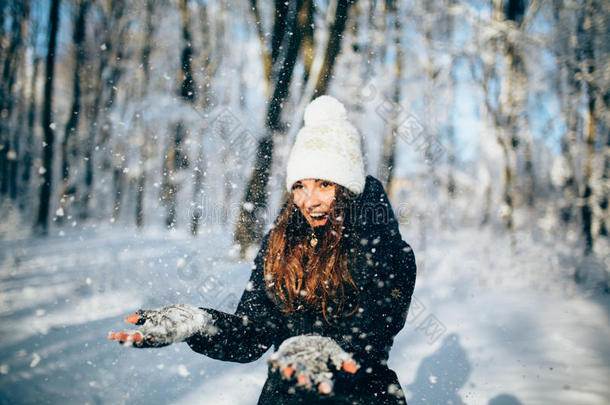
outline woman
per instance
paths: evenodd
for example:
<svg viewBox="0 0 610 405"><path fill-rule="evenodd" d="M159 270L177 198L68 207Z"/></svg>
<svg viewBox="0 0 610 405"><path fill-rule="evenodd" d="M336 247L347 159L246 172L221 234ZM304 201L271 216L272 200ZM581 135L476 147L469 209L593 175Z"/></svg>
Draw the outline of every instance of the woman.
<svg viewBox="0 0 610 405"><path fill-rule="evenodd" d="M370 176L365 177L358 132L347 120L344 106L332 97L322 96L311 102L305 113L305 125L299 132L287 163L287 186L290 196L271 231L265 236L249 281L234 315L211 309L177 305L150 311L141 310L125 320L141 325L137 331L110 334L110 338L142 347L157 347L185 340L193 350L219 360L246 362L255 361L273 345L276 351L271 357L269 374L258 404L322 403L369 404L406 404L395 373L386 366L394 337L403 328L415 283L416 267L412 249L401 238L396 220L381 183Z"/></svg>

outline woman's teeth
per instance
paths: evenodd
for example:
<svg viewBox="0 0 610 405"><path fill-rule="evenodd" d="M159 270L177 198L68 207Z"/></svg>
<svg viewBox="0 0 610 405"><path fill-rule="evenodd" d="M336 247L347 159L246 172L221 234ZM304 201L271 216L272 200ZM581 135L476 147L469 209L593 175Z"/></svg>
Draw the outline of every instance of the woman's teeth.
<svg viewBox="0 0 610 405"><path fill-rule="evenodd" d="M322 219L326 217L328 215L325 213L319 213L313 214L313 213L309 215L314 219Z"/></svg>

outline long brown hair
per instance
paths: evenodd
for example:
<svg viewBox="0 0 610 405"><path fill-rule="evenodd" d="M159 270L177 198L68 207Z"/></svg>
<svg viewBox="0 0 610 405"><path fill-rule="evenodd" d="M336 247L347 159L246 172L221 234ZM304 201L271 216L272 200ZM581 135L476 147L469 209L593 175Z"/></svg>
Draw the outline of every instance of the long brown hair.
<svg viewBox="0 0 610 405"><path fill-rule="evenodd" d="M293 312L306 307L320 310L328 324L328 314L334 317L352 315L358 307L357 303L352 304L352 310L346 309L346 289L358 290L349 270L349 255L350 241L354 236L348 224L349 209L354 197L347 189L339 185L335 185L335 198L330 210L327 223L323 226L312 229L294 201L292 193L270 234L264 261L264 274L267 286L273 293L274 298L284 312ZM319 240L314 247L310 242L313 235Z"/></svg>

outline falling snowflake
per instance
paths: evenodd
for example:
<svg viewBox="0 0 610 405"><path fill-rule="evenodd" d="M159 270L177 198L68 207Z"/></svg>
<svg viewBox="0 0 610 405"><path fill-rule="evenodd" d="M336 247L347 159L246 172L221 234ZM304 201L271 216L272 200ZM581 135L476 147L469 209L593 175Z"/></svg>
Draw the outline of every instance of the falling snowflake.
<svg viewBox="0 0 610 405"><path fill-rule="evenodd" d="M177 371L178 375L179 375L182 377L187 377L191 374L190 373L186 367L186 366L182 364L178 366Z"/></svg>

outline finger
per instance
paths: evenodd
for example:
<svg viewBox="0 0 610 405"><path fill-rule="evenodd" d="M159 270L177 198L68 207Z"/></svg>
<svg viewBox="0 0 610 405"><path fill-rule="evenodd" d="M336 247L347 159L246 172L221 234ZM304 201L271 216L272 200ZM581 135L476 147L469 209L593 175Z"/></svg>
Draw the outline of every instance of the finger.
<svg viewBox="0 0 610 405"><path fill-rule="evenodd" d="M120 332L118 333L114 333L109 336L110 339L115 340L122 341L122 342L126 341L128 334L124 332Z"/></svg>
<svg viewBox="0 0 610 405"><path fill-rule="evenodd" d="M143 335L139 332L138 332L131 334L127 334L126 341L129 342L139 343L142 342L143 338Z"/></svg>
<svg viewBox="0 0 610 405"><path fill-rule="evenodd" d="M322 381L318 386L318 391L322 394L328 395L329 394L332 392L332 383L329 381Z"/></svg>
<svg viewBox="0 0 610 405"><path fill-rule="evenodd" d="M138 322L139 314L137 313L134 314L129 316L125 318L125 322L133 324L137 324Z"/></svg>
<svg viewBox="0 0 610 405"><path fill-rule="evenodd" d="M141 333L140 332L130 333L124 332L114 333L110 332L108 336L108 339L112 340L116 340L120 342L134 342L138 343L142 341L143 337Z"/></svg>
<svg viewBox="0 0 610 405"><path fill-rule="evenodd" d="M274 371L279 370L277 369L281 370L281 368L278 361L276 360L270 360L269 365L270 363L271 367L273 370Z"/></svg>
<svg viewBox="0 0 610 405"><path fill-rule="evenodd" d="M310 384L310 379L308 375L306 374L301 374L297 376L297 385L302 386L306 386Z"/></svg>
<svg viewBox="0 0 610 405"><path fill-rule="evenodd" d="M282 370L282 374L286 377L289 378L293 375L295 371L293 367L289 365Z"/></svg>
<svg viewBox="0 0 610 405"><path fill-rule="evenodd" d="M350 360L348 361L344 361L342 364L342 366L343 370L351 374L352 374L356 373L357 369L357 366L355 362Z"/></svg>

